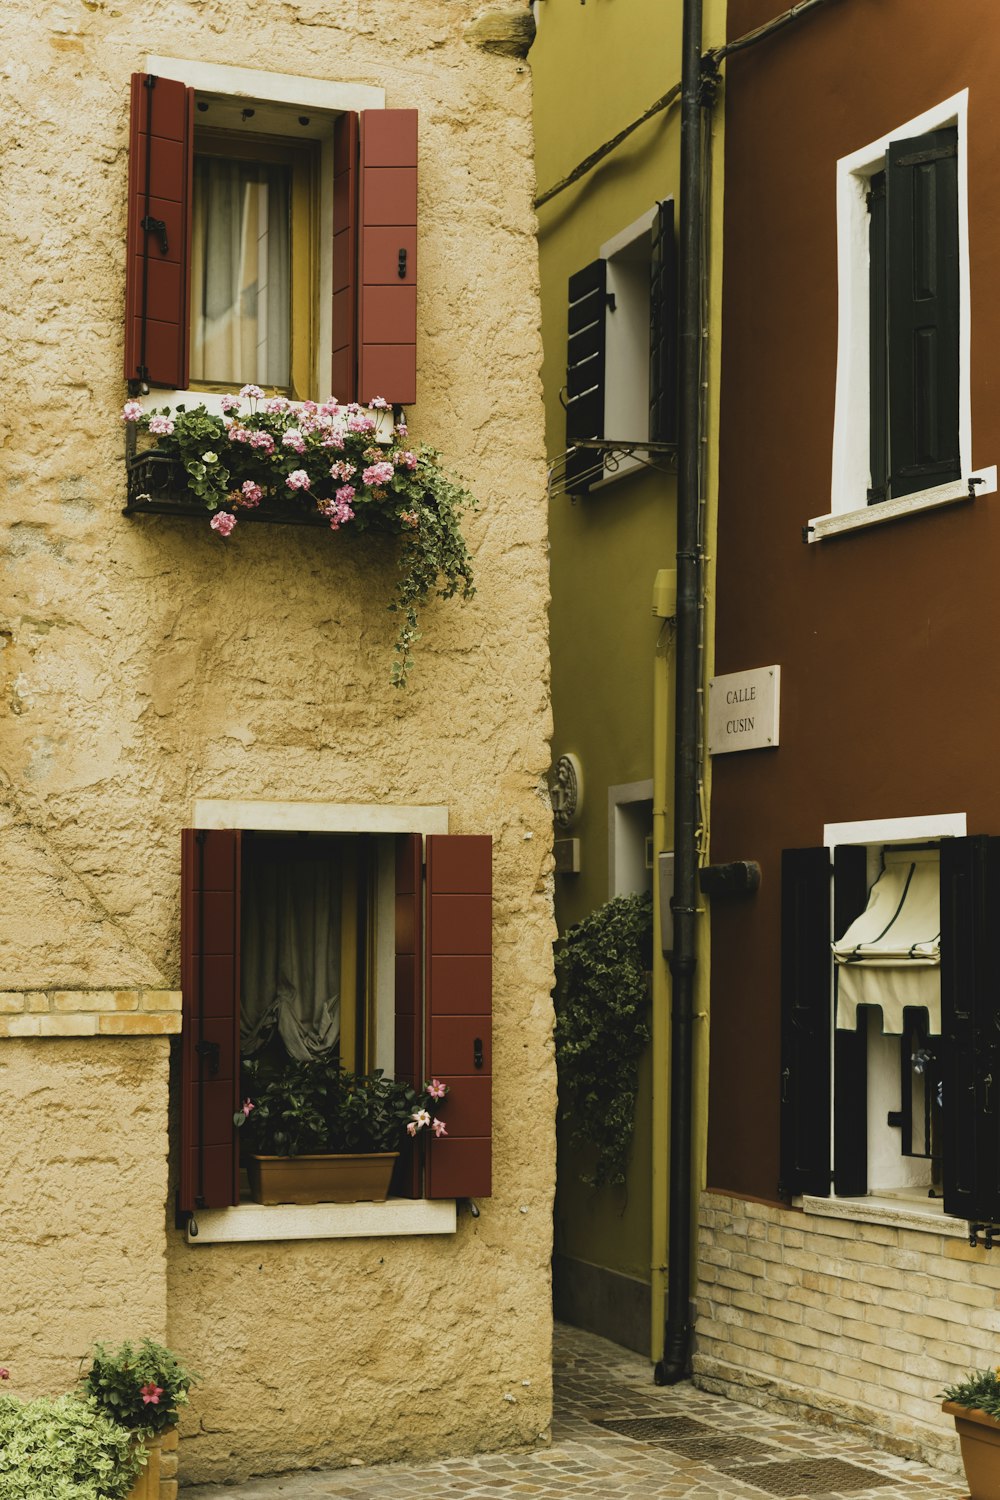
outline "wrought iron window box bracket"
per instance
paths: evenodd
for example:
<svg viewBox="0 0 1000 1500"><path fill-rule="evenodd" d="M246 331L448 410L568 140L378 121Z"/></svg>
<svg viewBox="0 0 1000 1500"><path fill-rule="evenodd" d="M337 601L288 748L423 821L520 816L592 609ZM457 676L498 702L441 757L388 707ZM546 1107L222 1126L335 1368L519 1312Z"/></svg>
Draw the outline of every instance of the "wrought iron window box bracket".
<svg viewBox="0 0 1000 1500"><path fill-rule="evenodd" d="M182 519L208 521L211 513L202 501L191 493L182 467L174 458L152 451L127 456L127 502L123 510L124 515L156 515L177 517ZM262 501L259 507L239 507L236 512L241 522L329 528L329 520L315 509L314 503L290 492L280 503Z"/></svg>

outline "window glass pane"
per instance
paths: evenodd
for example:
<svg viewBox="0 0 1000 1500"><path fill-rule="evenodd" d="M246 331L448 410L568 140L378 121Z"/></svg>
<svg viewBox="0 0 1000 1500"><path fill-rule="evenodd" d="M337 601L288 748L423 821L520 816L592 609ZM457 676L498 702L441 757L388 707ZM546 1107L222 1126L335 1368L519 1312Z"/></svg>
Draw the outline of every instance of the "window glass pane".
<svg viewBox="0 0 1000 1500"><path fill-rule="evenodd" d="M195 155L192 270L192 376L195 380L238 386L249 382L286 389L290 384L290 166Z"/></svg>

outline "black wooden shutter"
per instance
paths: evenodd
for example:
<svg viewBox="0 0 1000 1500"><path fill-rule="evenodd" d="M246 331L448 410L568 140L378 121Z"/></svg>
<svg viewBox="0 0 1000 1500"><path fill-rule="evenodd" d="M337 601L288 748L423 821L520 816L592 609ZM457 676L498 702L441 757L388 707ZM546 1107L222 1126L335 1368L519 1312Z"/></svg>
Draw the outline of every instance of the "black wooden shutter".
<svg viewBox="0 0 1000 1500"><path fill-rule="evenodd" d="M580 441L600 440L604 437L605 362L606 338L606 261L599 258L569 279L569 295L566 395L566 446L569 451ZM570 491L583 492L603 471L598 451L582 449L570 455L566 467L567 486Z"/></svg>
<svg viewBox="0 0 1000 1500"><path fill-rule="evenodd" d="M872 178L867 199L869 214L869 314L870 348L869 384L870 394L870 486L867 497L869 505L887 499L889 477L888 338L886 243L886 174L884 170Z"/></svg>
<svg viewBox="0 0 1000 1500"><path fill-rule="evenodd" d="M181 1149L179 1207L183 1210L232 1206L238 1202L239 1154L233 1116L239 1101L241 835L238 830L186 830L182 833L181 967L183 1008L181 1046Z"/></svg>
<svg viewBox="0 0 1000 1500"><path fill-rule="evenodd" d="M856 1030L834 1029L834 1193L840 1196L859 1196L867 1193L867 1028L863 1013L858 1016ZM867 850L862 846L843 846L834 850L834 934L838 940L867 905Z"/></svg>
<svg viewBox="0 0 1000 1500"><path fill-rule="evenodd" d="M807 1193L826 1197L830 1191L830 1073L831 1053L830 854L826 848L788 849L782 853L781 988L781 1058L780 1099L781 1152L779 1191L786 1195Z"/></svg>
<svg viewBox="0 0 1000 1500"><path fill-rule="evenodd" d="M674 229L674 204L672 199L658 203L652 230L650 300L651 320L649 398L649 436L651 441L672 443L677 441L678 278L676 243Z"/></svg>
<svg viewBox="0 0 1000 1500"><path fill-rule="evenodd" d="M897 497L960 478L961 470L958 444L959 300L957 163L957 129L951 126L916 138L892 142L887 153L887 243L889 359L889 415L891 494Z"/></svg>
<svg viewBox="0 0 1000 1500"><path fill-rule="evenodd" d="M394 1077L418 1090L423 1082L423 928L422 835L402 834L395 837L395 1032ZM411 1140L405 1140L393 1175L392 1192L401 1197L419 1198L421 1185L421 1152Z"/></svg>
<svg viewBox="0 0 1000 1500"><path fill-rule="evenodd" d="M1000 1221L1000 949L1000 838L982 835L941 841L941 953L943 1166L945 1211L958 1217L994 1223Z"/></svg>

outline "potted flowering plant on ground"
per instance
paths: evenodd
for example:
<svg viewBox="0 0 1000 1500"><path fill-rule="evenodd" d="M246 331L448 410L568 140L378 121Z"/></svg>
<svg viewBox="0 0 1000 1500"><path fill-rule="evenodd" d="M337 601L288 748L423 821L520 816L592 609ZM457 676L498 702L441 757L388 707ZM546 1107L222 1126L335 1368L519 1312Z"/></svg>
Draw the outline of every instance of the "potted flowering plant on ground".
<svg viewBox="0 0 1000 1500"><path fill-rule="evenodd" d="M440 1137L447 1134L445 1123L433 1113L448 1094L448 1086L434 1078L421 1091L385 1077L381 1069L364 1076L342 1071L335 1060L290 1061L277 1067L251 1059L243 1068L246 1096L233 1121L242 1132L252 1197L263 1204L384 1200L402 1142L426 1131Z"/></svg>
<svg viewBox="0 0 1000 1500"><path fill-rule="evenodd" d="M293 403L283 396L266 397L260 386L247 385L236 395L221 397L219 414L202 405L147 411L135 400L126 401L122 415L132 432L146 434L151 443L129 456L129 511L190 512L190 499L210 513L209 525L221 537L230 537L242 518L326 525L335 532L379 532L399 537L399 575L389 609L401 615L392 679L397 687L405 684L418 631L418 610L432 595L470 597L474 592L471 562L460 525L462 513L475 504L471 495L440 468L437 451L425 446L410 449L405 423L392 424L387 402L377 397L367 407L330 401Z"/></svg>
<svg viewBox="0 0 1000 1500"><path fill-rule="evenodd" d="M163 1454L177 1448L176 1424L180 1407L187 1403L194 1376L171 1351L147 1338L135 1349L128 1341L112 1352L97 1344L89 1367L82 1377L83 1394L96 1409L131 1434L132 1444L143 1465L126 1500L158 1500Z"/></svg>
<svg viewBox="0 0 1000 1500"><path fill-rule="evenodd" d="M970 1494L969 1500L995 1500L1000 1494L1000 1369L991 1368L969 1374L963 1382L945 1389L943 1410L954 1417Z"/></svg>

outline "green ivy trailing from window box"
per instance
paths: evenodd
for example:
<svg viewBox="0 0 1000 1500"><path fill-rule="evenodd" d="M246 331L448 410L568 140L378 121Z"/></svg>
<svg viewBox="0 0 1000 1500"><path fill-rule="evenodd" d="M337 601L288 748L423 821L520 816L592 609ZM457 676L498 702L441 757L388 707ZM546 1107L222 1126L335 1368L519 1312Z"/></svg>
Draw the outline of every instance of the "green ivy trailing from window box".
<svg viewBox="0 0 1000 1500"><path fill-rule="evenodd" d="M178 494L209 512L209 524L220 538L229 538L242 519L326 525L334 532L390 534L399 539L397 584L387 608L400 616L391 682L403 688L412 664L412 648L419 636L419 612L432 596L469 598L475 593L471 561L461 527L462 513L476 505L472 496L440 467L438 452L426 446L410 449L406 425L390 422L387 403L378 397L367 407L269 397L257 386L244 386L238 395L222 396L218 413L201 406L148 411L134 399L122 409L125 422L150 438L151 445L129 455L129 512L190 513L190 503L177 504ZM378 436L384 426L389 442Z"/></svg>
<svg viewBox="0 0 1000 1500"><path fill-rule="evenodd" d="M594 1150L596 1157L593 1173L582 1179L594 1186L623 1183L633 1133L639 1058L650 1036L648 972L652 961L652 904L649 895L631 895L613 898L567 931L556 952L556 1050L562 1118L569 1123L571 1142Z"/></svg>

